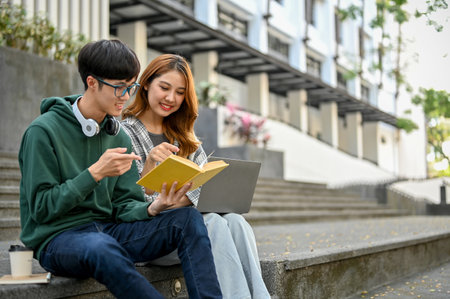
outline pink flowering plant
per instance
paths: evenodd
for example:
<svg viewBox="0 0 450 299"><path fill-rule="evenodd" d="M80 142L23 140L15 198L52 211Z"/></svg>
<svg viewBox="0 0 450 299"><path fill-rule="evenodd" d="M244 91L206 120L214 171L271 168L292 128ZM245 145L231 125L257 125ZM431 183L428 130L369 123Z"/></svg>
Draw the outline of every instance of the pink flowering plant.
<svg viewBox="0 0 450 299"><path fill-rule="evenodd" d="M231 136L236 136L247 144L253 144L259 146L266 146L271 137L264 125L266 121L265 117L260 117L256 116L244 111L235 105L228 103L226 104L227 110L227 114L225 118L225 128L231 131Z"/></svg>

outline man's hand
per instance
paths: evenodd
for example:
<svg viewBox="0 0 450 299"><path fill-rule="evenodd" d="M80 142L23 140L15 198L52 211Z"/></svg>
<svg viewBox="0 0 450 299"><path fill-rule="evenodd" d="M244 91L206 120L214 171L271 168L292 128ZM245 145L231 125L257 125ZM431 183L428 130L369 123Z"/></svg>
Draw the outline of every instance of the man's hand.
<svg viewBox="0 0 450 299"><path fill-rule="evenodd" d="M176 187L178 183L174 181L169 192L170 193L166 194L167 183L163 183L161 192L153 203L148 206L148 214L151 216L155 216L161 212L165 210L186 206L190 204L190 202L185 194L191 187L193 183L187 183L177 191L175 191Z"/></svg>
<svg viewBox="0 0 450 299"><path fill-rule="evenodd" d="M125 153L127 149L125 148L113 148L105 151L98 161L89 167L88 169L92 176L97 182L106 177L110 177L119 176L128 171L131 167L133 160L140 160L141 158L137 155L133 153L129 154Z"/></svg>

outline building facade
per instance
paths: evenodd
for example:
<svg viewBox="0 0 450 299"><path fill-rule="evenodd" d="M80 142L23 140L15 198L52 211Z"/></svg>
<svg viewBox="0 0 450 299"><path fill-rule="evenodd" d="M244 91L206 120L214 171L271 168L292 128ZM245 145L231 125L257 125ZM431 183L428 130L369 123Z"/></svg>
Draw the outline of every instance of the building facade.
<svg viewBox="0 0 450 299"><path fill-rule="evenodd" d="M426 158L424 117L422 112L411 104L405 92L395 99L395 83L393 78L371 67L381 59L375 50L382 41L380 30L372 29L369 23L376 15L375 0L149 0L14 0L9 2L24 5L29 12L44 12L58 29L82 33L92 40L116 37L130 45L136 52L143 66L160 53L168 52L181 54L191 62L196 82L206 81L217 84L228 91L230 101L251 112L288 125L299 132L321 141L334 149L363 161L369 161L381 169L399 177L426 178ZM396 121L407 110L412 110L412 116L420 128L408 135L397 128ZM354 19L341 20L338 15L338 9L348 7L352 4L360 6L363 13ZM383 59L386 69L395 62L395 53L387 53ZM387 28L393 32L394 24L388 20ZM277 148L276 144L269 144L269 148ZM226 146L227 141L222 139L221 144Z"/></svg>

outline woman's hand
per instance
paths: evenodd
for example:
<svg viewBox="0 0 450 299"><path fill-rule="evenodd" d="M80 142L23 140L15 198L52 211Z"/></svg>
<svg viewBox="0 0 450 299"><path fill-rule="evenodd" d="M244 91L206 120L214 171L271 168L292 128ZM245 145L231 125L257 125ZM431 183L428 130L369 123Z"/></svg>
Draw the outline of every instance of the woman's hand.
<svg viewBox="0 0 450 299"><path fill-rule="evenodd" d="M162 162L164 160L170 155L179 151L179 148L169 143L165 142L164 142L151 149L144 164L143 169L141 173L141 177L145 176L151 170L156 167L156 163L158 162ZM145 188L145 193L149 195L153 194L155 190L152 190Z"/></svg>
<svg viewBox="0 0 450 299"><path fill-rule="evenodd" d="M166 142L164 142L150 150L147 160L151 160L151 162L158 163L156 162L161 162L167 158L169 156L174 153L177 153L180 149L174 145L171 144Z"/></svg>
<svg viewBox="0 0 450 299"><path fill-rule="evenodd" d="M177 191L175 191L178 183L174 182L172 185L170 190L168 194L166 194L167 183L163 183L161 192L153 203L148 206L148 214L151 216L155 216L161 212L165 210L177 208L187 206L191 204L189 200L185 194L191 187L193 183L187 183Z"/></svg>

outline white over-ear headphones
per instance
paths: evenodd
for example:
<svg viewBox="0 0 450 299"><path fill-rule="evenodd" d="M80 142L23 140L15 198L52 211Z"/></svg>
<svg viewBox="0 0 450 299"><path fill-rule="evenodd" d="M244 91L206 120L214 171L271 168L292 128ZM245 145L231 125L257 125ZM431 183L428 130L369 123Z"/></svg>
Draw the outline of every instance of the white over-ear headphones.
<svg viewBox="0 0 450 299"><path fill-rule="evenodd" d="M98 123L93 119L85 119L79 110L78 106L78 102L81 97L79 97L72 106L74 114L80 124L81 124L83 133L88 137L92 137L96 135L100 132L100 127ZM120 125L118 121L114 117L107 115L107 121L105 125L105 129L106 133L113 136L117 135L120 130Z"/></svg>

